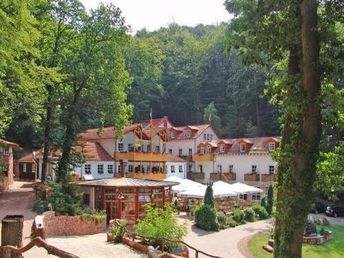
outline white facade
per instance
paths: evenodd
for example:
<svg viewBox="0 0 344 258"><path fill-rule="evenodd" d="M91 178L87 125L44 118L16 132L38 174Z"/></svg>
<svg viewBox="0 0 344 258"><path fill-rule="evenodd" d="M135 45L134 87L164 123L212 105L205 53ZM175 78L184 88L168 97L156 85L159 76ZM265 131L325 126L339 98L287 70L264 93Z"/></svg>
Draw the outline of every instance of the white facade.
<svg viewBox="0 0 344 258"><path fill-rule="evenodd" d="M182 179L186 179L187 177L187 163L185 162L176 162L169 161L166 163L167 171L167 178L171 176L175 176L180 178Z"/></svg>
<svg viewBox="0 0 344 258"><path fill-rule="evenodd" d="M98 179L111 178L114 176L115 166L114 162L108 161L86 161L85 163L80 166L82 167L78 167L74 169L75 174L76 174L82 178L83 176L88 175L93 177L93 179Z"/></svg>

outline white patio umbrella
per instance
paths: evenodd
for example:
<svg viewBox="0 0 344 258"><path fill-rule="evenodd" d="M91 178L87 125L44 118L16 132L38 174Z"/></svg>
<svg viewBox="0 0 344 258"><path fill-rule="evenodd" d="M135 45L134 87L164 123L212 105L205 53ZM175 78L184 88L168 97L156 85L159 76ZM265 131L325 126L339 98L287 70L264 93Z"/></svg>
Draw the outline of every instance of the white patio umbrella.
<svg viewBox="0 0 344 258"><path fill-rule="evenodd" d="M164 181L168 181L177 182L180 184L178 185L172 186L172 191L177 192L177 193L180 192L186 191L192 188L203 187L204 185L200 183L187 179L182 179L178 177L174 176L172 176L165 179L164 180Z"/></svg>
<svg viewBox="0 0 344 258"><path fill-rule="evenodd" d="M220 183L215 184L214 182L213 189L213 194L214 198L219 198L226 197L235 196L238 194L237 193L230 190L228 186ZM207 187L204 185L200 186L202 187L193 187L185 191L178 193L178 196L182 197L199 198L204 198L206 189Z"/></svg>
<svg viewBox="0 0 344 258"><path fill-rule="evenodd" d="M241 183L233 183L235 184L230 184L230 190L239 194L256 193L262 193L263 191L262 189L248 185Z"/></svg>

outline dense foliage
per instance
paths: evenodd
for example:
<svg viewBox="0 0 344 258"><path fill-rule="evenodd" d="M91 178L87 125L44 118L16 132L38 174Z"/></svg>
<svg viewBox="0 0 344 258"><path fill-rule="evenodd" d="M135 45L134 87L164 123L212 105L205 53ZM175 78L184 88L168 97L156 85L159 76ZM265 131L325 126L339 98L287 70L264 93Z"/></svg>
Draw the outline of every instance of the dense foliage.
<svg viewBox="0 0 344 258"><path fill-rule="evenodd" d="M196 208L195 213L195 220L196 226L204 230L209 231L217 231L220 229L219 224L217 220L216 212L215 208L208 205L203 204Z"/></svg>
<svg viewBox="0 0 344 258"><path fill-rule="evenodd" d="M204 205L208 205L213 208L214 208L215 202L213 194L213 190L211 185L208 185L205 192L204 201Z"/></svg>
<svg viewBox="0 0 344 258"><path fill-rule="evenodd" d="M267 197L266 206L266 211L267 211L269 215L271 215L273 207L273 199L274 201L273 192L273 188L271 184L268 189Z"/></svg>
<svg viewBox="0 0 344 258"><path fill-rule="evenodd" d="M155 247L162 246L162 237L170 240L181 240L186 234L186 227L183 225L179 225L176 218L173 214L173 208L167 203L162 210L162 208L154 208L150 203L146 203L145 209L146 215L144 218L138 220L138 221L135 225L135 231L138 235L153 238L147 243Z"/></svg>

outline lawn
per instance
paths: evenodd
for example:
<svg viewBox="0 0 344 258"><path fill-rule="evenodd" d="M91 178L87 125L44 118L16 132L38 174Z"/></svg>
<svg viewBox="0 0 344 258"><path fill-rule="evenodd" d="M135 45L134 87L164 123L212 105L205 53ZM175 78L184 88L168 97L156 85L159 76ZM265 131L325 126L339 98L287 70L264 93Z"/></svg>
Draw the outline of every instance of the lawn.
<svg viewBox="0 0 344 258"><path fill-rule="evenodd" d="M344 257L344 226L333 225L325 228L331 230L333 234L333 239L326 243L322 245L315 245L303 244L302 257L307 258L340 258ZM248 244L249 249L252 255L257 258L273 258L272 254L262 249L262 246L266 244L269 237L269 235L265 233L258 233L251 238Z"/></svg>

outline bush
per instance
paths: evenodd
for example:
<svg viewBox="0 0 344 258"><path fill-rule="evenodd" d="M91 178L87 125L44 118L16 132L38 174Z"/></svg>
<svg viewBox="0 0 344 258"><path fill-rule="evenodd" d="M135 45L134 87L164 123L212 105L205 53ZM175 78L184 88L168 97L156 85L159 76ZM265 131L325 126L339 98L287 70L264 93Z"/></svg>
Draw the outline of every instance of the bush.
<svg viewBox="0 0 344 258"><path fill-rule="evenodd" d="M235 209L233 213L233 219L238 223L239 223L243 222L244 218L244 214L245 215L243 210L237 209Z"/></svg>
<svg viewBox="0 0 344 258"><path fill-rule="evenodd" d="M255 205L253 206L252 207L252 208L255 213L259 218L260 219L265 219L270 215L267 212L265 208L259 205Z"/></svg>
<svg viewBox="0 0 344 258"><path fill-rule="evenodd" d="M44 200L40 200L38 201L33 204L32 211L36 212L38 214L42 214L43 212L51 210L51 205L48 200L42 201Z"/></svg>
<svg viewBox="0 0 344 258"><path fill-rule="evenodd" d="M206 190L204 198L204 203L205 205L209 205L210 207L214 208L215 200L214 202L213 190L211 185L208 185L206 189Z"/></svg>
<svg viewBox="0 0 344 258"><path fill-rule="evenodd" d="M244 211L244 217L245 221L252 222L255 220L255 213L253 209L251 208L246 208Z"/></svg>
<svg viewBox="0 0 344 258"><path fill-rule="evenodd" d="M219 229L219 224L217 220L216 214L216 210L210 206L208 205L204 205L204 204L200 206L195 210L195 218L196 226L207 231L218 231Z"/></svg>
<svg viewBox="0 0 344 258"><path fill-rule="evenodd" d="M223 214L224 213L219 212L218 214L217 212L217 218L219 225L219 229L225 229L231 227L235 227L237 224L233 219L232 217L228 217Z"/></svg>
<svg viewBox="0 0 344 258"><path fill-rule="evenodd" d="M135 232L140 235L152 238L152 239L148 241L148 244L155 247L162 246L162 238L165 238L176 241L177 240L181 240L186 234L186 227L183 225L179 225L176 218L173 215L173 210L171 206L167 204L164 207L164 209L158 208L153 208L151 204L147 203L145 207L145 211L147 215L143 219L139 219L135 227ZM178 245L179 244L171 244L165 248Z"/></svg>
<svg viewBox="0 0 344 258"><path fill-rule="evenodd" d="M108 232L112 234L114 237L114 241L115 243L119 243L123 241L122 240L124 234L126 230L127 222L126 220L121 220L120 219L119 224L113 223L115 224L111 224L108 230Z"/></svg>
<svg viewBox="0 0 344 258"><path fill-rule="evenodd" d="M273 188L271 184L268 189L267 200L266 211L267 211L269 215L271 215L273 207Z"/></svg>
<svg viewBox="0 0 344 258"><path fill-rule="evenodd" d="M99 211L85 211L80 215L81 220L90 220L94 222L97 225L105 221L106 219L106 213L102 212L104 211L97 212Z"/></svg>

